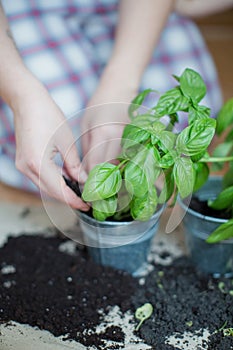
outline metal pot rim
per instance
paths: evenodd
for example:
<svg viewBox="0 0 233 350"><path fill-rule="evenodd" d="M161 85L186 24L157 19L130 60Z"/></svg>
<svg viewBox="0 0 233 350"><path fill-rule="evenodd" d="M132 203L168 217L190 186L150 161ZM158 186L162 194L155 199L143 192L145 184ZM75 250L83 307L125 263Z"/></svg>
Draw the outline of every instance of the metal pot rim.
<svg viewBox="0 0 233 350"><path fill-rule="evenodd" d="M147 223L156 219L154 218L159 218L167 205L164 204L159 207L159 208L151 217L148 221L140 221L136 220L128 221L98 221L92 217L88 215L84 212L78 211L80 219L85 221L94 226L101 227L106 227L127 226L134 226L140 224Z"/></svg>

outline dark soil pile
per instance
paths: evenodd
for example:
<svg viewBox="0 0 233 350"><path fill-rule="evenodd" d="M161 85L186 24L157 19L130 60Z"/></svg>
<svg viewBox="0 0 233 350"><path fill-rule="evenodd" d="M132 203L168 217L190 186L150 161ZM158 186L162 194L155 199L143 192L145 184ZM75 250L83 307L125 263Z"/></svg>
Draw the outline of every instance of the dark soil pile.
<svg viewBox="0 0 233 350"><path fill-rule="evenodd" d="M154 307L154 313L142 326L139 332L141 337L154 348L161 350L176 349L172 346L164 344L166 337L177 332L181 334L185 331L194 332L206 327L212 332L219 330L224 323L227 327L233 327L233 297L230 291L233 287L232 281L223 279L221 281L199 275L193 268L188 258L177 259L170 267L157 266L146 279L144 285L140 285L138 280L123 272L109 268L97 266L91 261L84 250L77 250L76 254L72 256L58 250L59 245L66 240L60 237L46 238L39 236L22 236L15 238L10 238L8 242L0 251L0 322L7 322L11 320L48 330L56 336L64 335L66 339L74 339L87 346L95 345L97 349L104 349L105 340L109 341L124 342L124 330L119 327L110 326L102 333L98 335L92 332L83 332L87 329L95 330L96 325L100 324L103 316L99 312L100 308L106 314L110 307L118 305L123 313L129 310L134 313L136 308L149 301ZM233 349L233 336L224 336L222 330L211 336L208 344L203 344L203 349L220 350L228 350ZM2 273L7 266L15 267L11 273ZM118 346L107 346L105 350L121 348Z"/></svg>

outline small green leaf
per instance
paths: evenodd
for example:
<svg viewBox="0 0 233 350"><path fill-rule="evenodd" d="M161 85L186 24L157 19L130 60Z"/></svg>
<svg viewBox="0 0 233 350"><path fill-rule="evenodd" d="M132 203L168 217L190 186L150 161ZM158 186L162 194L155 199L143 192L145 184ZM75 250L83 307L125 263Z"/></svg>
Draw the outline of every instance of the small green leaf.
<svg viewBox="0 0 233 350"><path fill-rule="evenodd" d="M219 135L224 131L230 126L232 125L233 121L233 98L232 98L226 102L222 107L217 117L217 125L216 130Z"/></svg>
<svg viewBox="0 0 233 350"><path fill-rule="evenodd" d="M207 180L209 176L209 168L207 164L205 163L199 162L197 163L193 163L193 165L195 172L195 182L193 191L195 192L203 186Z"/></svg>
<svg viewBox="0 0 233 350"><path fill-rule="evenodd" d="M177 185L178 191L181 197L184 198L191 194L194 188L195 174L192 161L188 158L177 158L174 165L173 172L174 177L176 185Z"/></svg>
<svg viewBox="0 0 233 350"><path fill-rule="evenodd" d="M160 173L160 169L157 165L159 153L155 151L154 147L149 144L145 147L142 147L140 151L136 154L134 158L130 159L126 165L124 171L124 179L125 177L127 191L137 197L143 197L145 193L147 193L156 180Z"/></svg>
<svg viewBox="0 0 233 350"><path fill-rule="evenodd" d="M207 239L207 243L215 243L220 242L220 241L229 239L233 237L233 218L225 223L222 224L213 232L211 234Z"/></svg>
<svg viewBox="0 0 233 350"><path fill-rule="evenodd" d="M178 136L176 141L176 145L177 151L181 153L189 156L193 156L205 151L209 145L214 135L216 122L213 118L204 118L203 119L194 121L191 125L185 128Z"/></svg>
<svg viewBox="0 0 233 350"><path fill-rule="evenodd" d="M229 170L224 174L223 181L223 188L225 188L233 185L233 161L231 162L229 162Z"/></svg>
<svg viewBox="0 0 233 350"><path fill-rule="evenodd" d="M133 161L129 161L126 165L124 171L125 184L127 191L133 195L134 196L141 197L145 195L148 192L149 184L145 175L145 173L141 167L137 164L136 165Z"/></svg>
<svg viewBox="0 0 233 350"><path fill-rule="evenodd" d="M182 74L180 78L180 87L183 93L187 98L191 98L193 102L197 102L196 103L200 102L205 95L206 93L206 86L200 74L195 71L191 69L187 68Z"/></svg>
<svg viewBox="0 0 233 350"><path fill-rule="evenodd" d="M145 304L137 309L135 313L135 317L140 321L135 330L138 331L142 324L146 319L150 318L153 312L153 306L149 303L145 303Z"/></svg>
<svg viewBox="0 0 233 350"><path fill-rule="evenodd" d="M222 281L221 280L218 284L218 287L220 291L224 294L228 293L227 292L225 287L225 283Z"/></svg>
<svg viewBox="0 0 233 350"><path fill-rule="evenodd" d="M163 186L162 190L159 197L159 203L164 203L168 201L173 194L174 192L174 178L173 174L172 169L169 169L164 172L165 178L165 182Z"/></svg>
<svg viewBox="0 0 233 350"><path fill-rule="evenodd" d="M117 208L117 197L116 195L109 198L101 200L94 201L92 204L93 212L93 217L97 220L102 221L106 220L107 217L113 216Z"/></svg>
<svg viewBox="0 0 233 350"><path fill-rule="evenodd" d="M134 98L129 107L128 112L130 119L133 120L136 116L136 112L142 104L147 96L152 92L156 92L155 90L151 89L146 89L140 93Z"/></svg>
<svg viewBox="0 0 233 350"><path fill-rule="evenodd" d="M220 157L220 158L228 156L232 153L233 148L233 144L232 139L231 141L220 143L214 150L212 156L215 157ZM215 162L211 164L212 171L218 171L224 168L224 162Z"/></svg>
<svg viewBox="0 0 233 350"><path fill-rule="evenodd" d="M176 135L172 132L164 130L165 131L161 131L159 135L159 140L158 145L162 151L167 152L169 150L175 149L174 148L174 147L176 139Z"/></svg>
<svg viewBox="0 0 233 350"><path fill-rule="evenodd" d="M233 328L225 328L227 329L223 329L223 335L226 336L233 336Z"/></svg>
<svg viewBox="0 0 233 350"><path fill-rule="evenodd" d="M106 162L97 165L92 169L84 186L82 195L82 199L87 202L90 202L111 197L117 193L120 189L122 181L121 174L118 166Z"/></svg>
<svg viewBox="0 0 233 350"><path fill-rule="evenodd" d="M189 116L188 114L189 125L191 125L195 120L203 118L206 118L210 116L210 108L209 108L205 106L199 105L189 106Z"/></svg>
<svg viewBox="0 0 233 350"><path fill-rule="evenodd" d="M227 142L232 141L233 137L233 128L231 131L230 129L225 139Z"/></svg>
<svg viewBox="0 0 233 350"><path fill-rule="evenodd" d="M196 154L192 156L191 155L191 160L194 162L198 162L200 160L204 157L208 156L209 158L209 154L205 151L203 151L201 152Z"/></svg>
<svg viewBox="0 0 233 350"><path fill-rule="evenodd" d="M216 210L220 210L229 208L229 207L233 206L233 186L231 186L221 191L221 192L214 201L208 201L208 205L212 208Z"/></svg>
<svg viewBox="0 0 233 350"><path fill-rule="evenodd" d="M150 190L150 192L146 193L143 197L137 198L139 197L134 197L131 203L131 216L132 216L134 220L146 221L150 219L151 216L155 213L157 206L158 201L156 189L153 186Z"/></svg>
<svg viewBox="0 0 233 350"><path fill-rule="evenodd" d="M214 149L213 156L216 157L225 157L231 154L231 153L233 149L233 141L231 140L232 141L224 142L220 144Z"/></svg>
<svg viewBox="0 0 233 350"><path fill-rule="evenodd" d="M121 146L125 149L133 146L138 143L141 143L149 139L150 137L150 133L144 129L142 128L140 128L132 124L128 124L124 129L121 141Z"/></svg>
<svg viewBox="0 0 233 350"><path fill-rule="evenodd" d="M159 164L161 168L166 169L170 168L174 163L174 161L175 161L173 156L172 153L169 152L163 156L160 161Z"/></svg>
<svg viewBox="0 0 233 350"><path fill-rule="evenodd" d="M162 116L176 113L178 111L184 111L188 110L189 104L189 99L183 95L179 87L177 87L168 91L161 96L155 108L154 109L158 115Z"/></svg>

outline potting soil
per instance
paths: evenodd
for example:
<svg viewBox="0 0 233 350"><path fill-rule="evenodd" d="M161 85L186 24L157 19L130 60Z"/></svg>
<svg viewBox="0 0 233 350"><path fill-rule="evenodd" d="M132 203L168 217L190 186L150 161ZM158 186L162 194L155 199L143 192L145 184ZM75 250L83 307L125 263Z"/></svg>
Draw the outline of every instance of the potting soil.
<svg viewBox="0 0 233 350"><path fill-rule="evenodd" d="M233 328L233 282L229 279L215 280L209 276L205 276L196 271L187 257L177 258L169 267L155 264L153 270L144 278L134 278L126 273L106 267L98 266L92 262L85 250L78 247L71 255L59 248L68 241L60 236L46 238L40 235L22 236L10 239L0 250L0 322L4 323L12 321L37 327L43 330L48 330L57 337L62 335L65 342L70 339L78 341L87 347L94 346L98 349L105 350L124 348L125 341L125 332L121 323L101 328L101 324L106 321L106 316L116 307L120 316L128 314L134 315L136 309L146 303L151 303L154 311L151 317L144 322L136 334L154 349L164 350L183 349L178 344L176 348L168 342L169 337L174 336L182 343L183 334L190 331L193 335L200 334L206 328L211 335L208 340L204 340L198 349L227 350L233 349L233 336L225 334L227 329ZM134 328L138 321L132 316L128 321ZM166 250L164 246L164 254L167 255Z"/></svg>

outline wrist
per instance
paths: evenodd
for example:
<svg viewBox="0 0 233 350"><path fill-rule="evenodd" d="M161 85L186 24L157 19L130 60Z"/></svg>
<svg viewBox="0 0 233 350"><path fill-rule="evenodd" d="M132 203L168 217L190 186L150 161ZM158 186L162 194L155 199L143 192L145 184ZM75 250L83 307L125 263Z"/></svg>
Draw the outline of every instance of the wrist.
<svg viewBox="0 0 233 350"><path fill-rule="evenodd" d="M25 68L21 70L17 70L11 80L10 77L7 86L2 96L5 101L13 111L13 112L17 111L23 103L29 101L34 95L38 94L38 91L45 90L44 86L40 83L32 73Z"/></svg>
<svg viewBox="0 0 233 350"><path fill-rule="evenodd" d="M122 57L123 58L117 57L119 58L112 57L109 62L108 64L105 68L102 75L101 80L105 79L107 81L111 80L112 82L118 86L123 90L133 91L131 92L133 93L137 93L139 87L144 69L138 69L131 63L133 62L129 63Z"/></svg>

